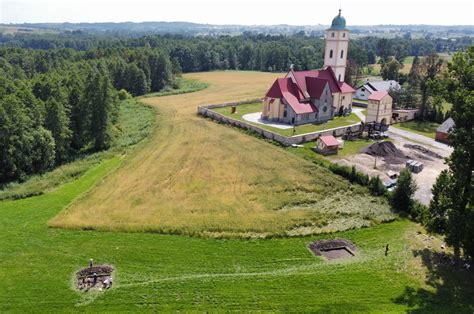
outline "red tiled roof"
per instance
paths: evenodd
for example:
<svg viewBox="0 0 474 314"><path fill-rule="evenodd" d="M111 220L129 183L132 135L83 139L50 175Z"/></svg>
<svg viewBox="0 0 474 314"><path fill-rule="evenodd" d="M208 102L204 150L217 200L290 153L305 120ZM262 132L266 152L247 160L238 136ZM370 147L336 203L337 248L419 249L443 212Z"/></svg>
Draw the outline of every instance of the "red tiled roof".
<svg viewBox="0 0 474 314"><path fill-rule="evenodd" d="M327 146L338 146L340 144L334 136L330 135L323 135L318 138Z"/></svg>
<svg viewBox="0 0 474 314"><path fill-rule="evenodd" d="M266 93L266 97L275 98L284 98L286 101L297 114L317 112L319 111L312 103L308 103L306 99L311 98L321 99L320 98L327 83L331 92L331 93L346 92L354 92L354 89L346 83L342 82L338 82L331 67L327 67L327 69L302 71L295 71L291 70L286 76L287 77L277 79Z"/></svg>
<svg viewBox="0 0 474 314"><path fill-rule="evenodd" d="M328 83L327 80L313 77L306 77L306 83L307 91L310 97L318 99L320 99L321 96L324 90L324 89Z"/></svg>
<svg viewBox="0 0 474 314"><path fill-rule="evenodd" d="M385 91L376 91L369 96L368 100L374 100L379 101L383 99L384 97L388 95L389 94Z"/></svg>
<svg viewBox="0 0 474 314"><path fill-rule="evenodd" d="M297 114L318 112L316 107L310 103L303 103L299 101L304 98L298 90L296 84L293 83L291 79L287 78L278 78L271 87L266 94L266 97L275 98L284 98L286 101L295 112Z"/></svg>
<svg viewBox="0 0 474 314"><path fill-rule="evenodd" d="M355 92L355 89L348 84L344 82L339 82L339 86L342 93L346 93Z"/></svg>

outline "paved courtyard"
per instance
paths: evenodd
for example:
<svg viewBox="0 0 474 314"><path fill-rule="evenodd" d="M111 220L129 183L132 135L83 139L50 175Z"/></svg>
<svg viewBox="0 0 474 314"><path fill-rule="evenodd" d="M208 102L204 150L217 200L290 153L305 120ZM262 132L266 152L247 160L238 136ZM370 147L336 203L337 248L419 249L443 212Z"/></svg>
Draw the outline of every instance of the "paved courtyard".
<svg viewBox="0 0 474 314"><path fill-rule="evenodd" d="M256 113L251 113L243 115L242 118L247 121L264 125L271 127L282 129L290 129L294 127L292 126L287 124L275 122L266 121L261 119L261 112L254 112Z"/></svg>

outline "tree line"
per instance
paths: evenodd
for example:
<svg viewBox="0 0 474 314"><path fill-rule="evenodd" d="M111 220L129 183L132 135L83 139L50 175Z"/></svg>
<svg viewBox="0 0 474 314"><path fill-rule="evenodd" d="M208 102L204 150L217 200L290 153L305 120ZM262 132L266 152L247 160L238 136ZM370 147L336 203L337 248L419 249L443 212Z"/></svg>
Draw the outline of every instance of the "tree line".
<svg viewBox="0 0 474 314"><path fill-rule="evenodd" d="M470 46L465 52L456 53L452 61L447 65L447 69L438 77L436 87L432 91L435 97L445 100L452 104L451 116L454 121L454 127L448 136L449 142L453 148L453 152L446 160L449 168L441 172L432 188L433 196L428 207L424 207L411 200L416 190L416 185L409 172L401 173L396 191L397 196L393 199L395 208L411 214L412 218L420 222L431 232L444 235L446 242L454 248L454 256L457 261L463 256L468 260L474 260L474 131L473 127L474 115L474 46Z"/></svg>
<svg viewBox="0 0 474 314"><path fill-rule="evenodd" d="M123 90L122 95L130 94L136 96L169 88L177 88L179 73L186 72L234 69L284 72L292 63L297 70L320 68L323 64L324 39L300 34L292 36L278 36L246 34L238 36L202 36L190 37L179 35L149 35L136 38L84 33L38 34L0 35L0 87L1 133L0 142L1 157L0 183L26 178L28 174L40 173L72 159L86 151L106 149L112 140L112 128L117 116L117 91ZM351 41L348 56L349 64L348 71L354 71L374 61L377 56L381 60L399 50L397 45L405 45L407 53L447 48L435 45L438 40L386 39L368 37L363 39ZM428 102L431 98L427 95L424 99ZM420 85L425 83L421 78Z"/></svg>
<svg viewBox="0 0 474 314"><path fill-rule="evenodd" d="M29 175L44 172L84 154L109 148L113 140L113 125L117 123L119 108L119 100L129 97L129 93L136 96L161 90L176 84L176 77L172 63L167 54L158 49L144 48L110 51L106 54L90 54L69 49L41 50L10 48L1 48L0 56L0 185L15 180L23 180Z"/></svg>

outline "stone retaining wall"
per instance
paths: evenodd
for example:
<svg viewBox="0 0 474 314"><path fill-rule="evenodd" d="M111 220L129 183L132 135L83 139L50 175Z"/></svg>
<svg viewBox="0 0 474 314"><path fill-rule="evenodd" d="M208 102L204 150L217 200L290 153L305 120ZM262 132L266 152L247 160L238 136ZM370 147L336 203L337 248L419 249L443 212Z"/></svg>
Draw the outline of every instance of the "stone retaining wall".
<svg viewBox="0 0 474 314"><path fill-rule="evenodd" d="M306 142L313 141L322 135L332 135L336 137L340 137L348 132L358 132L361 128L361 123L330 129L298 135L289 137L278 134L255 125L225 116L212 110L214 108L219 108L254 103L262 100L260 99L253 99L244 101L219 104L207 105L198 107L198 114L211 119L257 133L267 139L276 141L286 146L289 146L293 144L301 144Z"/></svg>

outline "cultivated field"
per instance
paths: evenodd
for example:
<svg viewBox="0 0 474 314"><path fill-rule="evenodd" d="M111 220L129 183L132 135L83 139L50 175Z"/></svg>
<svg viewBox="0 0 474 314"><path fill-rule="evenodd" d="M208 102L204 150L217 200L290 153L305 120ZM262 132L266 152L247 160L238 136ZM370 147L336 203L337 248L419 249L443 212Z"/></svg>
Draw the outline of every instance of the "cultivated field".
<svg viewBox="0 0 474 314"><path fill-rule="evenodd" d="M392 215L384 199L364 195L366 190L351 184L326 170L273 145L248 135L236 129L221 125L197 116L196 109L197 105L252 99L264 94L277 74L250 72L213 72L186 75L186 77L207 82L211 85L206 89L196 93L155 98L143 98L144 102L156 107L158 127L145 147L126 160L118 170L114 172L89 193L49 222L50 226L58 227L109 230L140 231L180 234L218 236L242 236L246 237L288 234L298 235L350 229L392 219Z"/></svg>

